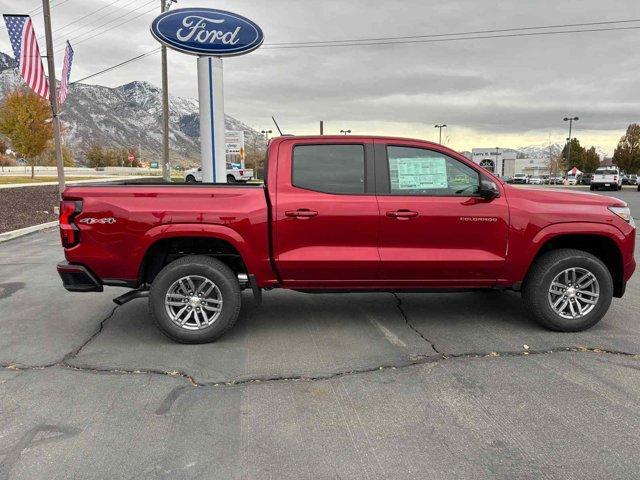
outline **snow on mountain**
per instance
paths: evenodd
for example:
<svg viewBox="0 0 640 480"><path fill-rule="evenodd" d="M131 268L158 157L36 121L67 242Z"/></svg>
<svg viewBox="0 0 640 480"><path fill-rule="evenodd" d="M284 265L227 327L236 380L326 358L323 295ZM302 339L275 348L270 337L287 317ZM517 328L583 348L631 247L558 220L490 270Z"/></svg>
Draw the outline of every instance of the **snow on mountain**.
<svg viewBox="0 0 640 480"><path fill-rule="evenodd" d="M115 88L80 83L71 85L67 99L63 107L60 117L63 123L63 131L64 142L74 150L77 158L82 158L82 152L92 145L98 143L109 147L142 148L144 157L158 159L162 148L162 108L160 88L146 82L135 81ZM170 147L172 158L177 159L196 160L200 157L199 134L199 109L197 100L170 96L169 106L170 114ZM0 51L0 96L23 83L16 70L11 68L1 70L14 64L13 58ZM241 130L245 132L245 141L247 149L263 149L267 146L262 134L227 114L224 121L228 130Z"/></svg>
<svg viewBox="0 0 640 480"><path fill-rule="evenodd" d="M561 153L564 148L565 144L559 143L555 143L550 145L547 143L541 143L517 148L515 149L522 158L548 158L550 147L551 149L551 155L554 156ZM601 158L604 158L608 156L607 151L598 146L595 146L596 151ZM582 144L583 147L588 149L592 146L588 144Z"/></svg>

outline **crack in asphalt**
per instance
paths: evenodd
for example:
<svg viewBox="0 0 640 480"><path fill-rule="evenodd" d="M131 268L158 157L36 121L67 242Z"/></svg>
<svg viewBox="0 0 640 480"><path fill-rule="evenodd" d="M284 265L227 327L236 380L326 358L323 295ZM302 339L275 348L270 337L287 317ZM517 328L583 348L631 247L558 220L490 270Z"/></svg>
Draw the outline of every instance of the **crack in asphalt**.
<svg viewBox="0 0 640 480"><path fill-rule="evenodd" d="M580 353L603 354L629 357L640 360L640 353L636 353L593 347L576 346L542 350L502 351L451 354L423 355L414 357L402 362L372 366L359 369L345 370L319 375L278 375L256 376L244 378L235 378L214 382L198 382L194 376L182 371L154 369L128 369L112 367L103 367L76 365L63 361L49 364L28 366L16 364L0 364L0 369L19 371L42 370L55 367L98 374L131 375L156 375L181 378L185 380L193 387L206 387L239 386L251 384L293 381L309 382L327 380L353 375L370 373L379 371L403 369L414 366L464 359L508 357L521 357L571 352L572 353Z"/></svg>
<svg viewBox="0 0 640 480"><path fill-rule="evenodd" d="M147 368L131 369L114 367L71 364L70 360L77 358L81 351L103 331L107 321L111 319L120 306L115 306L106 318L101 320L97 330L77 347L63 356L61 360L47 364L35 365L23 365L15 363L0 364L0 369L18 371L42 370L54 367L97 374L132 375L155 375L182 378L192 387L240 386L250 384L295 381L304 381L309 382L327 380L353 375L370 373L378 371L401 369L419 365L434 364L448 360L497 357L519 357L569 352L576 352L625 356L640 360L640 354L617 350L611 350L599 347L570 346L551 349L531 350L527 347L523 350L511 351L472 352L448 354L441 352L435 347L434 343L421 333L409 320L402 307L402 301L396 293L392 293L397 301L397 306L408 327L423 339L438 354L434 355L415 355L399 362L355 369L349 369L318 375L272 375L237 377L215 382L200 382L192 375L184 371ZM176 387L159 411L166 412L184 389L183 387Z"/></svg>
<svg viewBox="0 0 640 480"><path fill-rule="evenodd" d="M97 330L91 335L81 344L75 349L66 354L59 363L65 363L69 360L77 357L84 347L85 347L93 340L102 332L107 321L112 318L116 311L119 307L119 305L116 305L108 316L102 320L101 320Z"/></svg>
<svg viewBox="0 0 640 480"><path fill-rule="evenodd" d="M395 298L397 302L397 307L405 321L408 327L424 340L436 353L441 354L441 353L436 347L433 341L430 340L419 330L410 322L408 317L402 306L402 301L400 297L399 297L397 293L393 292L392 294Z"/></svg>

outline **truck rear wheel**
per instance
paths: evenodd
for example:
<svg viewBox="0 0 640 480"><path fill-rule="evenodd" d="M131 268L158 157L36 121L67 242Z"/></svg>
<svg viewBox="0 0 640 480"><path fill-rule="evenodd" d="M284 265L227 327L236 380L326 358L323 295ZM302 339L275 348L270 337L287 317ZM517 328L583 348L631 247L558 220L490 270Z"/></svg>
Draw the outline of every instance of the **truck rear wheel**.
<svg viewBox="0 0 640 480"><path fill-rule="evenodd" d="M536 321L543 326L555 331L574 332L588 329L600 321L610 306L613 294L613 282L609 270L598 258L585 251L570 249L558 249L545 253L533 264L523 287L523 299L526 307Z"/></svg>
<svg viewBox="0 0 640 480"><path fill-rule="evenodd" d="M150 289L149 305L152 316L160 330L171 339L181 343L207 343L216 340L234 325L239 314L241 303L240 289L237 278L231 269L220 261L204 256L184 256L165 266L155 278Z"/></svg>
<svg viewBox="0 0 640 480"><path fill-rule="evenodd" d="M236 178L232 175L227 175L227 183L236 183Z"/></svg>

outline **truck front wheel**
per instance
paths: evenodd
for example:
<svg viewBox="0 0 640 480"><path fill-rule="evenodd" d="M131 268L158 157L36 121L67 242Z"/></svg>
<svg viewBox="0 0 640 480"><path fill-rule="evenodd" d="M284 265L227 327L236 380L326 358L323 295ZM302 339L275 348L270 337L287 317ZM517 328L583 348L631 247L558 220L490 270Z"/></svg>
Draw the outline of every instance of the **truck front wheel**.
<svg viewBox="0 0 640 480"><path fill-rule="evenodd" d="M234 325L239 314L241 303L240 287L236 276L228 266L218 260L203 256L184 256L165 266L153 281L149 296L149 305L152 316L160 330L171 339L181 343L207 343L216 340Z"/></svg>
<svg viewBox="0 0 640 480"><path fill-rule="evenodd" d="M600 259L585 251L570 249L558 249L545 253L533 264L523 287L523 299L526 307L536 321L545 327L555 331L574 332L588 329L600 321L610 306L613 294L613 282L610 272Z"/></svg>

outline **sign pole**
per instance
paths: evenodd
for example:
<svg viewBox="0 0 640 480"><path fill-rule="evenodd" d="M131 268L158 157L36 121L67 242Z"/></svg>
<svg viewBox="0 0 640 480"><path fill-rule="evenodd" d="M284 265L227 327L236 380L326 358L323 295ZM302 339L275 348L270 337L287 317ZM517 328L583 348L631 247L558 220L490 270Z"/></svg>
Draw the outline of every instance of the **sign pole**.
<svg viewBox="0 0 640 480"><path fill-rule="evenodd" d="M224 115L223 68L222 58L218 57L210 57L200 56L197 60L201 148L203 183L226 183L225 123Z"/></svg>
<svg viewBox="0 0 640 480"><path fill-rule="evenodd" d="M47 51L47 58L49 78L50 98L50 102L52 110L52 122L54 138L54 142L59 190L59 197L62 198L62 194L65 188L65 180L64 167L61 146L60 120L58 114L58 107L57 88L55 70L54 52L52 35L50 9L49 0L43 0L43 13Z"/></svg>

